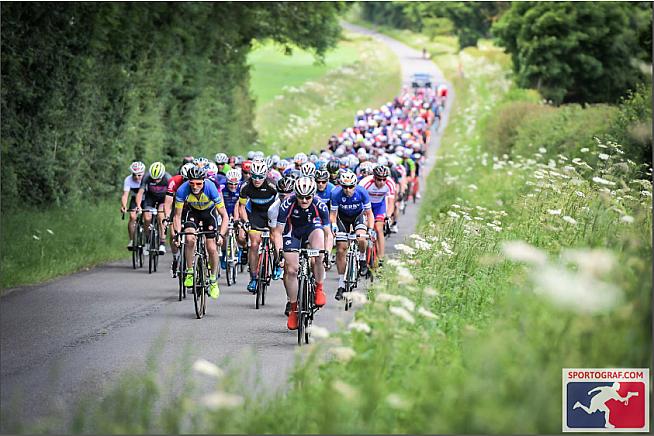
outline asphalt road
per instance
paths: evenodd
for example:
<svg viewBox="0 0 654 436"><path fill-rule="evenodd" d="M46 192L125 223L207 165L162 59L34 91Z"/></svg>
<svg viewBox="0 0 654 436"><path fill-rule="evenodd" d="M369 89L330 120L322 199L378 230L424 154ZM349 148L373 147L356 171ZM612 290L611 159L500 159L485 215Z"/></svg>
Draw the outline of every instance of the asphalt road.
<svg viewBox="0 0 654 436"><path fill-rule="evenodd" d="M161 259L159 272L149 276L147 269L133 270L130 261L118 261L42 285L17 289L0 299L0 400L3 414L31 425L46 416L69 417L80 394L91 394L96 401L127 369L145 369L148 355L157 349L161 380L176 379L174 369L185 359L190 362L201 357L224 366L229 364L249 373L251 382L261 390L284 388L289 370L293 367L298 350L296 333L287 330L283 308L286 301L282 281L275 282L269 290L267 305L261 310L254 309L254 297L245 290L246 275L239 276L237 286L227 287L224 276L220 279L221 295L217 301L209 299L206 318L199 320L195 318L192 296L181 302L177 302L177 286L167 271L172 257L168 254ZM433 63L422 59L420 53L392 39L358 27L345 25L347 29L371 35L390 47L400 58L405 85L413 72L428 72L442 82L442 75ZM333 298L337 285L335 266L326 279L327 305L317 313L315 324L333 331L343 328L352 319L353 311L347 312ZM389 250L415 230L419 203L410 205L400 222L400 233L391 237L387 244ZM433 165L440 135L434 134L427 168ZM0 431L6 431L8 423L4 418L0 424ZM335 125L334 131L344 127Z"/></svg>

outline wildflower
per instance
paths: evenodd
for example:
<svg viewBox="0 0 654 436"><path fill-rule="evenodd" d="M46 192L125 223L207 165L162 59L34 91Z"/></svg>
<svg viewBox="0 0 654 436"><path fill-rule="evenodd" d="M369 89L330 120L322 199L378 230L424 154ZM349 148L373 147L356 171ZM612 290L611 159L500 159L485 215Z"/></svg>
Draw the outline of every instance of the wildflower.
<svg viewBox="0 0 654 436"><path fill-rule="evenodd" d="M572 225L576 225L577 223L577 221L571 217L567 215L566 215L562 217L562 219Z"/></svg>
<svg viewBox="0 0 654 436"><path fill-rule="evenodd" d="M547 257L546 253L539 249L523 241L507 241L502 244L502 251L507 258L515 261L519 261L537 265L541 265L545 264Z"/></svg>
<svg viewBox="0 0 654 436"><path fill-rule="evenodd" d="M415 280L413 276L410 271L406 268L399 266L401 267L397 267L397 275L398 283L401 284L410 284L414 282Z"/></svg>
<svg viewBox="0 0 654 436"><path fill-rule="evenodd" d="M468 188L473 191L479 190L478 189L478 188L475 184L472 184L468 185Z"/></svg>
<svg viewBox="0 0 654 436"><path fill-rule="evenodd" d="M621 221L627 223L632 223L634 222L634 218L633 217L628 215L625 215L621 217Z"/></svg>
<svg viewBox="0 0 654 436"><path fill-rule="evenodd" d="M348 298L355 304L365 304L369 301L368 300L367 296L361 292L355 291L353 291L348 293Z"/></svg>
<svg viewBox="0 0 654 436"><path fill-rule="evenodd" d="M583 250L569 249L562 252L561 259L576 263L581 273L590 276L599 276L610 271L616 262L611 252L601 249Z"/></svg>
<svg viewBox="0 0 654 436"><path fill-rule="evenodd" d="M50 234L50 235L54 235L54 232L50 229L46 229L46 232Z"/></svg>
<svg viewBox="0 0 654 436"><path fill-rule="evenodd" d="M397 306L392 306L388 309L392 314L402 319L411 324L415 323L415 321L413 317L405 308Z"/></svg>
<svg viewBox="0 0 654 436"><path fill-rule="evenodd" d="M348 325L348 329L350 330L362 332L367 334L371 332L371 329L369 325L363 322L353 321Z"/></svg>
<svg viewBox="0 0 654 436"><path fill-rule="evenodd" d="M575 194L579 197L584 198L585 196L585 194L583 192L579 191L575 191Z"/></svg>
<svg viewBox="0 0 654 436"><path fill-rule="evenodd" d="M539 147L539 153L543 154L547 152L547 150L543 147Z"/></svg>
<svg viewBox="0 0 654 436"><path fill-rule="evenodd" d="M560 215L561 213L561 209L548 209L548 213L551 215Z"/></svg>
<svg viewBox="0 0 654 436"><path fill-rule="evenodd" d="M459 218L459 214L455 213L457 212L452 211L448 211L447 213L450 217L455 218Z"/></svg>
<svg viewBox="0 0 654 436"><path fill-rule="evenodd" d="M425 241L420 240L416 240L415 244L416 248L423 250L427 250L431 248L431 244Z"/></svg>
<svg viewBox="0 0 654 436"><path fill-rule="evenodd" d="M641 193L641 195L645 197L652 197L652 193L648 191L644 190L639 192Z"/></svg>
<svg viewBox="0 0 654 436"><path fill-rule="evenodd" d="M204 359L199 359L194 362L192 368L193 370L205 375L210 376L215 378L219 378L223 376L224 372L217 366L215 364Z"/></svg>
<svg viewBox="0 0 654 436"><path fill-rule="evenodd" d="M404 265L402 263L402 262L394 258L388 258L386 261L386 263L396 267Z"/></svg>
<svg viewBox="0 0 654 436"><path fill-rule="evenodd" d="M603 160L607 160L609 159L609 155L604 153L600 153L599 155L598 153L598 157Z"/></svg>
<svg viewBox="0 0 654 436"><path fill-rule="evenodd" d="M415 254L415 250L412 248L404 244L395 244L394 247L396 250L401 251L409 255L411 255Z"/></svg>
<svg viewBox="0 0 654 436"><path fill-rule="evenodd" d="M440 317L439 316L421 306L422 307L419 307L417 311L418 313L419 314L426 318L434 319L438 319Z"/></svg>
<svg viewBox="0 0 654 436"><path fill-rule="evenodd" d="M398 394L392 393L386 397L386 401L389 406L394 409L403 410L408 410L411 406L410 402L406 400Z"/></svg>
<svg viewBox="0 0 654 436"><path fill-rule="evenodd" d="M417 240L423 240L424 242L424 238L420 235L416 234L413 234L409 235L409 239L410 238Z"/></svg>
<svg viewBox="0 0 654 436"><path fill-rule="evenodd" d="M307 328L309 329L307 329L311 336L315 338L320 339L328 338L330 334L328 330L328 329L321 327L312 324L312 325Z"/></svg>
<svg viewBox="0 0 654 436"><path fill-rule="evenodd" d="M331 354L338 360L342 362L346 362L350 360L356 356L356 352L352 348L344 346L334 347L330 349Z"/></svg>
<svg viewBox="0 0 654 436"><path fill-rule="evenodd" d="M580 152L585 153L589 152L589 148L583 147L585 148L580 149Z"/></svg>
<svg viewBox="0 0 654 436"><path fill-rule="evenodd" d="M206 407L212 410L225 409L232 409L242 405L244 401L242 397L240 396L220 391L210 393L201 398L200 402Z"/></svg>
<svg viewBox="0 0 654 436"><path fill-rule="evenodd" d="M36 235L32 235L33 239L38 240L40 240L40 237Z"/></svg>
<svg viewBox="0 0 654 436"><path fill-rule="evenodd" d="M605 179L598 177L593 177L593 179L592 179L595 183L612 186L615 185L615 182L609 181Z"/></svg>
<svg viewBox="0 0 654 436"><path fill-rule="evenodd" d="M354 400L358 396L358 392L355 388L341 380L334 380L331 385L333 389L341 395L348 400Z"/></svg>

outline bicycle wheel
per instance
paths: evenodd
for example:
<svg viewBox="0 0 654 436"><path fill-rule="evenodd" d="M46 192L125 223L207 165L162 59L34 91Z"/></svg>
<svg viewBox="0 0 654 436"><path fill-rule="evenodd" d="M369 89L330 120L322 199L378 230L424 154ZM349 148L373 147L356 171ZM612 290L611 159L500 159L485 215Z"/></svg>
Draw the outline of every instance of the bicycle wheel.
<svg viewBox="0 0 654 436"><path fill-rule="evenodd" d="M132 261L133 269L136 269L137 267L139 254L139 250L137 246L134 246L132 250Z"/></svg>
<svg viewBox="0 0 654 436"><path fill-rule="evenodd" d="M186 298L186 290L184 285L185 271L185 261L184 246L183 243L180 247L180 253L178 258L177 273L179 293L179 301L182 301L183 298Z"/></svg>
<svg viewBox="0 0 654 436"><path fill-rule="evenodd" d="M199 320L203 317L204 313L203 307L205 296L204 288L205 286L205 281L204 272L205 272L203 259L198 254L195 258L194 280L193 285L194 304L196 316Z"/></svg>
<svg viewBox="0 0 654 436"><path fill-rule="evenodd" d="M305 331L306 304L306 300L305 289L307 284L305 276L301 276L299 280L298 293L297 305L298 315L298 345L301 346L304 339Z"/></svg>
<svg viewBox="0 0 654 436"><path fill-rule="evenodd" d="M259 309L262 304L262 297L265 292L266 282L266 260L267 250L264 249L260 255L259 258L257 270L258 275L257 279L256 300L255 308Z"/></svg>

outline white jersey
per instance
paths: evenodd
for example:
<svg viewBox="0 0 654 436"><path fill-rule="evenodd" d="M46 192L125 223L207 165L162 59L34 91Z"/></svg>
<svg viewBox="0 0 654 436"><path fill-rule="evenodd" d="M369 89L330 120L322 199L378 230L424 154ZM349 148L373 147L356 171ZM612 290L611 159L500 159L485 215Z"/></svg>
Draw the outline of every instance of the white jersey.
<svg viewBox="0 0 654 436"><path fill-rule="evenodd" d="M126 177L124 181L123 192L127 192L131 190L135 195L138 191L141 185L141 181L137 180L135 180L131 175Z"/></svg>
<svg viewBox="0 0 654 436"><path fill-rule="evenodd" d="M359 183L363 188L367 190L370 198L370 202L374 204L380 203L385 200L386 197L394 197L396 188L394 182L391 178L387 178L385 182L381 187L377 187L374 179L374 175L370 175L362 179Z"/></svg>
<svg viewBox="0 0 654 436"><path fill-rule="evenodd" d="M268 225L271 229L277 225L277 219L279 211L279 210L282 200L278 195L277 198L273 203L268 210L267 214L268 216Z"/></svg>

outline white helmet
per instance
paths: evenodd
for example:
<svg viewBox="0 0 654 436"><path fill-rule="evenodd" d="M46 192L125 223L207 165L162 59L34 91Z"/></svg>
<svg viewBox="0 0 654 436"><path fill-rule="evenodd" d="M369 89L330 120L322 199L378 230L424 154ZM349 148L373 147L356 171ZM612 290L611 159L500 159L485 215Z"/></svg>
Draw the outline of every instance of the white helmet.
<svg viewBox="0 0 654 436"><path fill-rule="evenodd" d="M352 168L356 167L359 164L360 160L354 155L349 155L349 166Z"/></svg>
<svg viewBox="0 0 654 436"><path fill-rule="evenodd" d="M303 177L309 177L313 178L315 175L316 169L315 164L314 164L310 162L305 162L307 163L302 164L300 168L301 173Z"/></svg>
<svg viewBox="0 0 654 436"><path fill-rule="evenodd" d="M295 181L294 189L296 196L312 196L316 193L317 187L315 180L312 178L303 176L299 178Z"/></svg>
<svg viewBox="0 0 654 436"><path fill-rule="evenodd" d="M188 178L188 173L189 169L194 167L194 164L192 163L187 163L183 165L180 170L180 176L181 174L183 178L186 179Z"/></svg>
<svg viewBox="0 0 654 436"><path fill-rule="evenodd" d="M214 176L218 171L217 165L213 162L209 162L209 163L206 168L207 168L207 176L210 177Z"/></svg>
<svg viewBox="0 0 654 436"><path fill-rule="evenodd" d="M388 160L385 156L381 156L377 159L377 163L381 165L388 165Z"/></svg>
<svg viewBox="0 0 654 436"><path fill-rule="evenodd" d="M356 174L350 171L346 171L342 172L339 178L339 182L341 185L352 186L357 184L357 178Z"/></svg>
<svg viewBox="0 0 654 436"><path fill-rule="evenodd" d="M229 160L227 155L224 153L217 153L215 156L215 160L216 164L226 164L228 161Z"/></svg>
<svg viewBox="0 0 654 436"><path fill-rule="evenodd" d="M274 153L271 157L272 161L273 164L277 164L280 160L281 159L279 155L275 154Z"/></svg>
<svg viewBox="0 0 654 436"><path fill-rule="evenodd" d="M264 152L260 151L255 151L253 155L253 159L260 158L262 158L262 160L265 156Z"/></svg>
<svg viewBox="0 0 654 436"><path fill-rule="evenodd" d="M279 169L285 169L289 167L290 163L285 159L281 159L278 163L277 161L276 168Z"/></svg>
<svg viewBox="0 0 654 436"><path fill-rule="evenodd" d="M255 154L255 152L253 151L249 151L247 154L248 159L251 160L254 158Z"/></svg>
<svg viewBox="0 0 654 436"><path fill-rule="evenodd" d="M252 163L251 170L251 174L254 175L260 176L264 176L266 175L268 171L268 167L264 160L254 160Z"/></svg>
<svg viewBox="0 0 654 436"><path fill-rule="evenodd" d="M301 152L299 153L297 153L294 157L294 161L297 165L301 165L307 162L308 160L308 158L306 154Z"/></svg>
<svg viewBox="0 0 654 436"><path fill-rule="evenodd" d="M134 174L144 174L145 170L145 166L144 162L136 161L131 163L130 167L130 171Z"/></svg>
<svg viewBox="0 0 654 436"><path fill-rule="evenodd" d="M236 169L231 169L233 170L228 171L226 175L226 176L228 183L237 183L239 182L241 178L241 174L240 170Z"/></svg>

